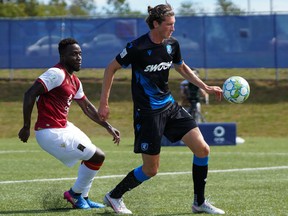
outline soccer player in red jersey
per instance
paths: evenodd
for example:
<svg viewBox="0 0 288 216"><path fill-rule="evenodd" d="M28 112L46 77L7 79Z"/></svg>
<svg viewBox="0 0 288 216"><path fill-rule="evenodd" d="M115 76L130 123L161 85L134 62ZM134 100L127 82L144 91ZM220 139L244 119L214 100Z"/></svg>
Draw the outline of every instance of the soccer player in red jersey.
<svg viewBox="0 0 288 216"><path fill-rule="evenodd" d="M103 127L112 135L114 143L119 144L120 140L120 132L114 128L106 121L100 119L97 110L84 94L81 82L74 73L80 71L82 60L82 51L77 41L72 38L67 38L60 41L58 48L60 56L60 62L43 73L25 93L23 103L23 111L24 125L18 134L20 141L27 142L30 135L31 115L36 100L38 113L38 117L34 127L36 139L41 148L69 167L74 166L80 159L81 163L78 172L78 176L75 183L69 190L64 192L64 199L71 203L74 208L84 209L105 207L103 204L91 201L88 196L94 178L104 161L105 157L104 152L93 144L88 136L72 123L68 121L68 115L70 106L73 100L80 106L82 110L90 119Z"/></svg>

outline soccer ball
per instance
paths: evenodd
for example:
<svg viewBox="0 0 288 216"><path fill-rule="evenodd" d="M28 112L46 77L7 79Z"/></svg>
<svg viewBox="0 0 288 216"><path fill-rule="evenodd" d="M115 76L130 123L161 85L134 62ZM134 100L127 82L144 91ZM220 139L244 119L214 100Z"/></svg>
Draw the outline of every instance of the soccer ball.
<svg viewBox="0 0 288 216"><path fill-rule="evenodd" d="M250 87L247 81L243 78L239 76L233 76L229 78L224 82L222 90L223 90L223 95L226 100L231 103L234 103L239 104L244 102L249 97L250 91Z"/></svg>

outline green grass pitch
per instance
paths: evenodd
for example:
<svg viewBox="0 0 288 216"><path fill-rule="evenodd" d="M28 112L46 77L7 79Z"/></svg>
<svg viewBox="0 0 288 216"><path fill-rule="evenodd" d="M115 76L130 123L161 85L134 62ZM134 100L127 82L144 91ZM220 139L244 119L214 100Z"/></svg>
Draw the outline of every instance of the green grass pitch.
<svg viewBox="0 0 288 216"><path fill-rule="evenodd" d="M288 197L288 163L287 138L248 138L244 144L233 146L212 146L209 164L209 171L206 189L206 196L218 207L226 211L226 215L288 216L288 207L287 203ZM0 139L0 215L92 215L115 215L111 208L87 210L74 210L63 200L63 192L71 187L77 174L77 165L72 168L67 168L40 148L33 137L28 144L23 144L15 138ZM179 216L191 215L191 204L193 197L193 184L191 178L191 170L192 156L187 147L163 147L161 154L161 163L158 175L135 189L124 195L126 205L136 215ZM90 195L93 200L101 202L104 194L110 190L132 169L141 164L140 155L133 154L132 139L124 138L119 146L114 145L109 137L92 138L94 143L106 152L106 160L101 170L94 181Z"/></svg>

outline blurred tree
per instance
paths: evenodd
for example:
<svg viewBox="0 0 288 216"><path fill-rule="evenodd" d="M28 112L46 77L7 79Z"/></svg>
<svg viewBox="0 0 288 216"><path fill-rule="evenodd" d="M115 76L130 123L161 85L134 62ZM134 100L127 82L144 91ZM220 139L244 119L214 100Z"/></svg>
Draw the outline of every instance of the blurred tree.
<svg viewBox="0 0 288 216"><path fill-rule="evenodd" d="M132 11L129 4L126 0L107 0L108 7L105 7L103 8L106 14L112 14L120 16L135 15L139 15L142 13L139 11Z"/></svg>
<svg viewBox="0 0 288 216"><path fill-rule="evenodd" d="M196 16L198 14L204 14L205 12L205 10L204 9L199 7L197 3L195 3L188 1L184 1L186 2L181 2L180 7L177 12L177 15L194 16Z"/></svg>
<svg viewBox="0 0 288 216"><path fill-rule="evenodd" d="M27 0L29 1L22 0L18 0L18 4L21 5L25 4L25 12L27 15L28 16L34 17L35 16L39 16L40 11L38 11L39 6L39 2L38 4L37 0Z"/></svg>
<svg viewBox="0 0 288 216"><path fill-rule="evenodd" d="M64 16L68 14L68 10L66 9L67 5L66 6L65 0L51 0L48 4L40 3L36 0L14 0L16 1L12 1L1 3L0 4L0 16L3 17L30 17L57 16Z"/></svg>
<svg viewBox="0 0 288 216"><path fill-rule="evenodd" d="M25 12L25 6L23 5L16 5L18 4L7 2L9 3L0 3L0 17L11 17L9 18L16 17L22 17L27 16Z"/></svg>
<svg viewBox="0 0 288 216"><path fill-rule="evenodd" d="M228 0L217 0L216 6L216 10L215 12L220 15L240 15L245 14L245 11L243 11L237 6L230 1Z"/></svg>
<svg viewBox="0 0 288 216"><path fill-rule="evenodd" d="M50 0L50 2L46 5L41 5L40 8L42 12L43 10L43 16L64 16L68 15L67 5L65 1L66 0Z"/></svg>
<svg viewBox="0 0 288 216"><path fill-rule="evenodd" d="M96 9L97 8L95 4L94 0L72 0L72 4L69 7L69 13L74 16L85 15L91 15Z"/></svg>

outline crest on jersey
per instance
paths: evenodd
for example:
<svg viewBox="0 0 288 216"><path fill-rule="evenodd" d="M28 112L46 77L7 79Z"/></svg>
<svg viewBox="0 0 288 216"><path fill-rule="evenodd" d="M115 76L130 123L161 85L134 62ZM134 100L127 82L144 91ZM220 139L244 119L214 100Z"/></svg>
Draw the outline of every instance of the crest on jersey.
<svg viewBox="0 0 288 216"><path fill-rule="evenodd" d="M172 48L170 44L168 44L167 46L166 44L166 49L168 54L171 54L172 52Z"/></svg>
<svg viewBox="0 0 288 216"><path fill-rule="evenodd" d="M147 143L141 143L141 147L142 151L147 151L149 146L149 144Z"/></svg>

